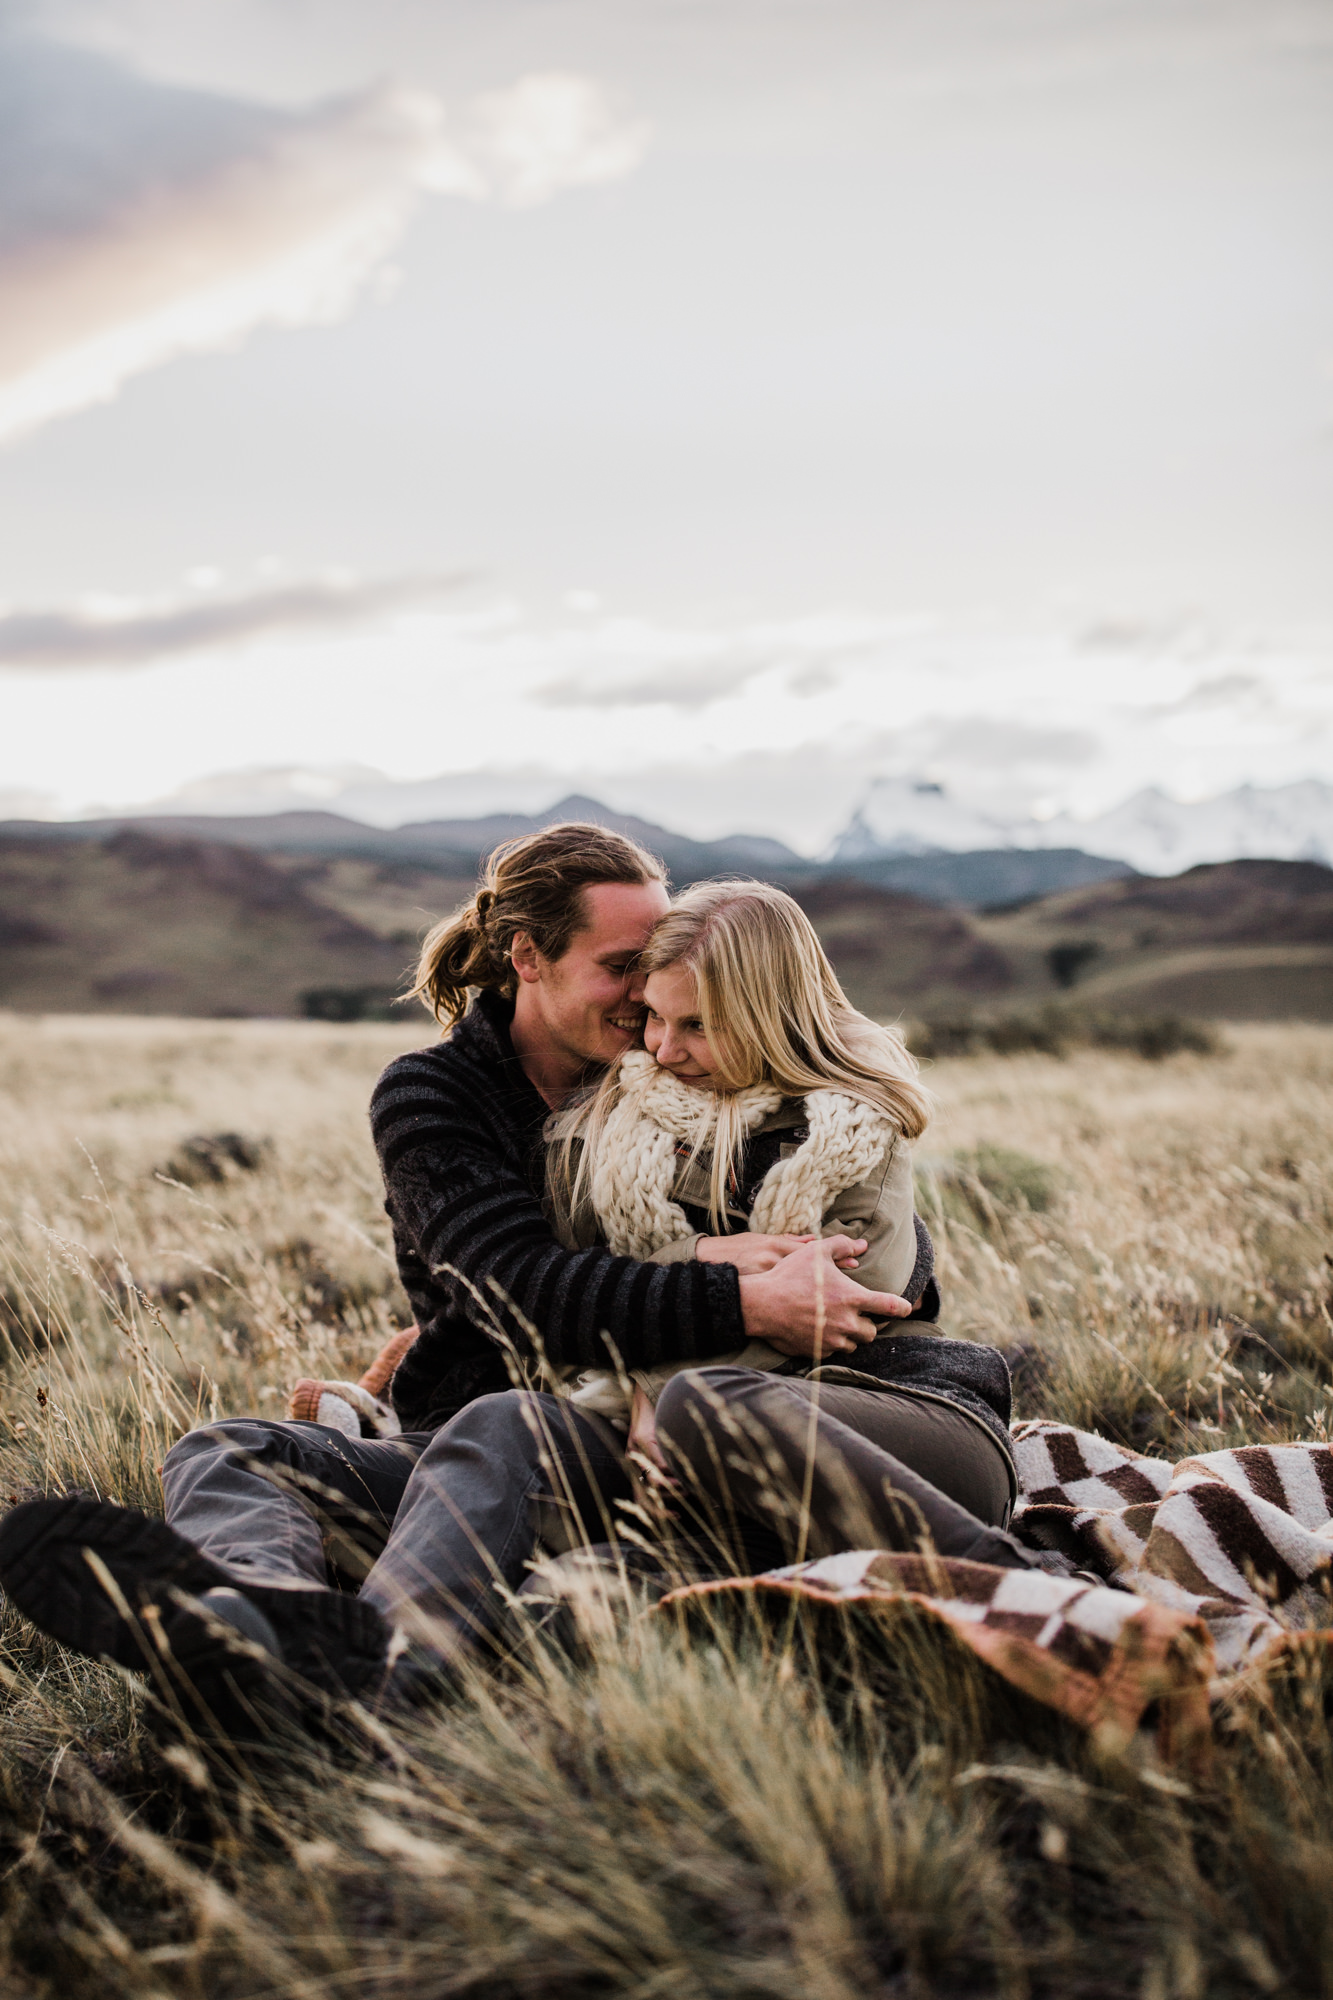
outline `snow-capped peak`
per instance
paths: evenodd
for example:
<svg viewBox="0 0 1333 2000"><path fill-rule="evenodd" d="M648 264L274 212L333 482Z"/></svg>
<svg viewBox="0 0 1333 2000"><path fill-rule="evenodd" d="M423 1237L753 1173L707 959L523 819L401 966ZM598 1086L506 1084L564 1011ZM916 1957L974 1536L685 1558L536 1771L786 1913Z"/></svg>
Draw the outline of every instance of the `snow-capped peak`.
<svg viewBox="0 0 1333 2000"><path fill-rule="evenodd" d="M875 855L916 855L945 851L965 851L1014 845L1009 826L952 798L940 784L904 778L885 778L874 782L868 795L834 845L830 858L835 861L856 861Z"/></svg>
<svg viewBox="0 0 1333 2000"><path fill-rule="evenodd" d="M897 778L878 780L834 846L831 859L853 861L875 856L1004 847L1070 848L1125 861L1143 873L1172 874L1200 863L1242 858L1303 859L1333 865L1333 786L1316 779L1264 790L1248 784L1214 798L1191 802L1176 800L1155 787L1142 790L1108 812L1083 820L1065 812L1053 818L1004 821L953 799L940 787Z"/></svg>

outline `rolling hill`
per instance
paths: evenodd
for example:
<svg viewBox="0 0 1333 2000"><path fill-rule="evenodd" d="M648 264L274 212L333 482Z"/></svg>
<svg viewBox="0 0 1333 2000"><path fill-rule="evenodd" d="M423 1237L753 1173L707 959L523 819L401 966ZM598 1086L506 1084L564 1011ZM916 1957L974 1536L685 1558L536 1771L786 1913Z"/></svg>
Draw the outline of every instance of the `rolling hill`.
<svg viewBox="0 0 1333 2000"><path fill-rule="evenodd" d="M299 1014L305 991L329 988L359 988L388 993L397 987L412 950L376 934L343 912L310 896L297 878L250 850L205 842L170 840L128 829L98 841L0 840L0 1006L29 1010L232 1016Z"/></svg>
<svg viewBox="0 0 1333 2000"><path fill-rule="evenodd" d="M475 857L462 853L312 851L308 839L270 850L182 836L140 824L107 832L0 828L0 1006L25 1010L290 1017L319 1005L350 1016L399 992L423 931L470 893ZM1196 868L1179 877L1107 879L989 914L976 914L852 876L760 868L757 855L746 872L784 880L809 912L854 1002L874 1014L1012 1010L1067 996L1099 1009L1135 1014L1175 1010L1219 1017L1333 1019L1333 869L1302 862L1236 862Z"/></svg>
<svg viewBox="0 0 1333 2000"><path fill-rule="evenodd" d="M975 922L962 912L945 910L916 897L842 877L793 890L814 925L852 1002L868 1013L893 1015L904 1009L927 1012L936 1007L957 1005L961 998L982 1005L1008 995L1016 980L1005 952L978 934Z"/></svg>
<svg viewBox="0 0 1333 2000"><path fill-rule="evenodd" d="M1070 990L1089 1005L1124 1012L1180 1011L1233 1019L1292 1018L1333 1020L1333 870L1316 862L1240 860L1194 867L1175 877L1131 877L1047 897L1018 910L977 918L977 930L1010 960L1019 990L1030 992L1059 985L1052 973L1052 954L1063 952Z"/></svg>
<svg viewBox="0 0 1333 2000"><path fill-rule="evenodd" d="M300 1014L313 990L334 1006L340 991L352 1006L358 994L381 1004L400 988L422 932L471 892L472 875L396 859L261 852L214 842L167 838L135 828L97 838L0 839L0 1006L37 1011L88 1011L239 1016ZM855 881L821 881L797 889L859 1004L888 1011L1002 992L1012 980L1005 954L980 936L966 914Z"/></svg>

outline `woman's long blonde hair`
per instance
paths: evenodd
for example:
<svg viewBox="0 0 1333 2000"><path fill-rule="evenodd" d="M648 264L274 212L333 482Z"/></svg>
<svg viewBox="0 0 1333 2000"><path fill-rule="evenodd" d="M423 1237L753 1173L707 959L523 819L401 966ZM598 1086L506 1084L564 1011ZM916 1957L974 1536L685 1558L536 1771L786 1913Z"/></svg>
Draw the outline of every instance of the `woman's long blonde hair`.
<svg viewBox="0 0 1333 2000"><path fill-rule="evenodd" d="M722 1087L716 1094L716 1123L703 1119L697 1152L711 1138L710 1219L716 1232L726 1234L727 1192L745 1137L745 1123L734 1094L755 1084L770 1084L785 1098L802 1097L814 1090L834 1090L884 1111L909 1141L918 1138L929 1122L930 1098L917 1079L917 1063L895 1030L873 1023L850 1004L809 919L790 895L765 883L739 880L699 884L678 896L652 933L640 962L645 976L678 964L689 968L696 982L699 1014ZM616 1067L572 1116L553 1165L552 1188L558 1208L570 1212L589 1186L601 1133L621 1090Z"/></svg>

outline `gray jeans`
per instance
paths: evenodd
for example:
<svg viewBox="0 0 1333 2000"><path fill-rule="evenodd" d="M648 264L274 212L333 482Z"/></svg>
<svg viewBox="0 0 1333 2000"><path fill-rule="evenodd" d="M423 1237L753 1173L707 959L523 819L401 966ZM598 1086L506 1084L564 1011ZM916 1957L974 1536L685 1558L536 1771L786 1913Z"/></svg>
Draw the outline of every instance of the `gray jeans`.
<svg viewBox="0 0 1333 2000"><path fill-rule="evenodd" d="M539 1541L555 1549L617 1542L617 1504L634 1496L616 1433L551 1395L509 1390L474 1400L436 1434L361 1441L317 1424L235 1418L189 1432L167 1455L162 1473L167 1519L176 1530L243 1580L324 1586L332 1575L355 1586L416 1646L446 1656L494 1635L528 1576ZM691 1371L669 1381L658 1407L658 1432L682 1480L678 1546L665 1559L684 1574L754 1572L791 1559L854 1547L916 1548L925 1536L944 1554L1026 1567L1031 1559L998 1527L1009 1498L1003 1456L974 1422L954 1410L880 1392L837 1388L732 1367Z"/></svg>
<svg viewBox="0 0 1333 2000"><path fill-rule="evenodd" d="M692 1370L669 1379L656 1408L658 1444L679 1478L696 1533L715 1537L722 1548L743 1536L752 1559L766 1553L760 1568L860 1547L910 1552L929 1545L942 1555L1019 1568L1032 1567L1032 1557L1002 1528L1010 1512L1010 1476L1005 1455L978 1422L950 1403L898 1393L730 1367Z"/></svg>
<svg viewBox="0 0 1333 2000"><path fill-rule="evenodd" d="M504 1618L507 1596L522 1588L539 1537L557 1548L615 1540L615 1501L631 1498L631 1485L614 1433L552 1396L512 1391L477 1398L436 1434L363 1441L314 1423L234 1419L190 1431L168 1454L162 1470L166 1518L179 1533L244 1580L325 1586L333 1578L357 1586L389 1622L421 1648L447 1656L494 1633Z"/></svg>

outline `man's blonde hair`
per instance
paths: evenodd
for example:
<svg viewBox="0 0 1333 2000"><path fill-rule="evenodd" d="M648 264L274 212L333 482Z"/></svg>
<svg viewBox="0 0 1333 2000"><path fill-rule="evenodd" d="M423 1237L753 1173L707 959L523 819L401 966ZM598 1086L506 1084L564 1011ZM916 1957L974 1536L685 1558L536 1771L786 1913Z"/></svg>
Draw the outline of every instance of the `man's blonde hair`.
<svg viewBox="0 0 1333 2000"><path fill-rule="evenodd" d="M788 1099L816 1090L835 1090L886 1112L908 1141L920 1137L929 1119L931 1101L917 1079L917 1064L896 1031L872 1022L849 1003L811 922L791 896L766 883L736 880L699 884L681 894L657 924L641 956L645 975L677 965L688 967L696 982L699 1016L715 1062L719 1084L710 1179L710 1219L717 1233L726 1233L727 1192L746 1132L733 1094L754 1084L769 1083ZM573 1198L589 1183L601 1131L620 1090L614 1067L574 1119L566 1147L583 1142L576 1174L569 1159L552 1181L557 1193L562 1177Z"/></svg>

